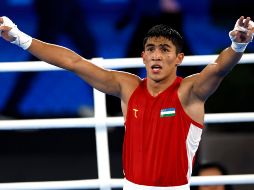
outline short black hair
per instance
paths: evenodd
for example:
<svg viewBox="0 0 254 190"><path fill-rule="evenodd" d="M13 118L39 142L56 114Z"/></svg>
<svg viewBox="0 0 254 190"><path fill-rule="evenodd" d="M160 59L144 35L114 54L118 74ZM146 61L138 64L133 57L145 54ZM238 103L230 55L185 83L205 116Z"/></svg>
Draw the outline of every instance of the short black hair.
<svg viewBox="0 0 254 190"><path fill-rule="evenodd" d="M148 39L154 37L163 37L171 41L175 45L176 49L176 53L181 53L183 50L183 39L181 35L175 30L169 26L164 24L159 24L161 25L156 25L151 28L147 33L144 38L143 43L143 48L145 48L145 44L146 44Z"/></svg>

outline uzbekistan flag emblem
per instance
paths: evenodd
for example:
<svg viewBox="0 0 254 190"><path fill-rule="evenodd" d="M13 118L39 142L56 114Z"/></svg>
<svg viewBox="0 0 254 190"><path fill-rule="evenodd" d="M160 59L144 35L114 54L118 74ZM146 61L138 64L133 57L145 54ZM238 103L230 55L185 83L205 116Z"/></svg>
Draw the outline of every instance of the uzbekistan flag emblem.
<svg viewBox="0 0 254 190"><path fill-rule="evenodd" d="M162 109L160 112L160 117L168 117L175 116L175 108L165 108L167 109Z"/></svg>

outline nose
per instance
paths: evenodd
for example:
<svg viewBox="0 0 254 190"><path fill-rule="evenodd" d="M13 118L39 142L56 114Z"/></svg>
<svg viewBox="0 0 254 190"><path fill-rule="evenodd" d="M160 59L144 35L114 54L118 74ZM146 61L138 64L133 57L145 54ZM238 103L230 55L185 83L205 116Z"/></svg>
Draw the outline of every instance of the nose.
<svg viewBox="0 0 254 190"><path fill-rule="evenodd" d="M162 56L161 52L159 51L161 50L155 49L154 53L153 51L152 59L155 60L161 60Z"/></svg>

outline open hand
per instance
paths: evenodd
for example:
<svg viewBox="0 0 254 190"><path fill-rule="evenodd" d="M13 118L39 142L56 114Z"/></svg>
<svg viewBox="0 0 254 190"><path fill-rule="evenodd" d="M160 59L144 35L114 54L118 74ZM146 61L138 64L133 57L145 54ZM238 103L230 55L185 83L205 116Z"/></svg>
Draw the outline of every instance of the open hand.
<svg viewBox="0 0 254 190"><path fill-rule="evenodd" d="M237 21L234 28L229 34L232 41L239 43L248 43L252 41L254 32L254 22L252 21L251 21L250 17L248 17L245 19L242 15Z"/></svg>

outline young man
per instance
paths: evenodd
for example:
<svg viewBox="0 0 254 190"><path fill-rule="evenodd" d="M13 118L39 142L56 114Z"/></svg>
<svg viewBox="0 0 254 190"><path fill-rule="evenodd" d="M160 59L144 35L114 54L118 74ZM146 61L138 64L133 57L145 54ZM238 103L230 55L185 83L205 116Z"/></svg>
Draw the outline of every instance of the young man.
<svg viewBox="0 0 254 190"><path fill-rule="evenodd" d="M6 17L0 17L0 26L1 34L4 39L21 47L40 59L44 61L57 66L74 72L93 87L105 93L113 95L120 98L122 110L125 121L125 128L126 130L123 149L123 165L125 177L124 189L129 190L151 190L189 190L189 181L192 170L192 163L200 141L204 119L204 104L206 100L217 88L227 73L235 66L242 56L247 44L251 41L254 30L253 23L249 18L240 17L236 23L234 30L230 32L230 37L232 41L232 45L223 51L220 54L213 64L209 64L202 72L182 79L176 75L177 66L180 65L184 57L182 50L182 37L174 30L164 25L158 25L149 30L144 40L144 49L142 53L142 57L147 71L147 79L142 79L132 74L118 71L106 70L95 65L67 48L47 43L34 39L20 31L12 21Z"/></svg>

